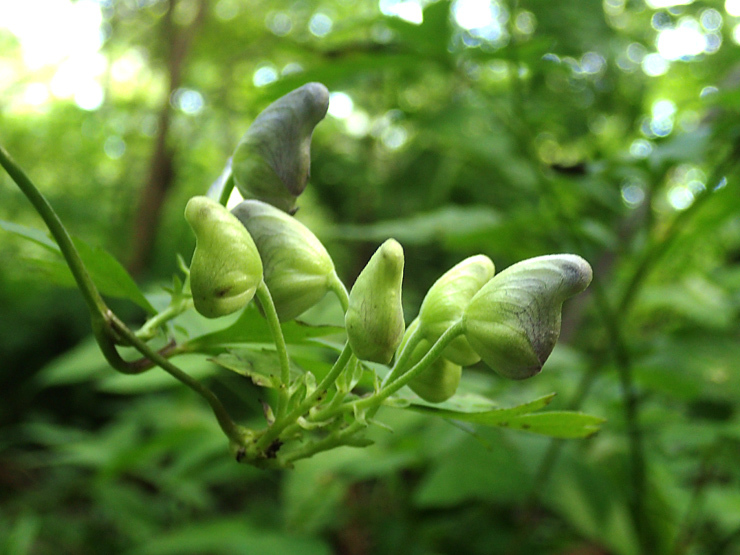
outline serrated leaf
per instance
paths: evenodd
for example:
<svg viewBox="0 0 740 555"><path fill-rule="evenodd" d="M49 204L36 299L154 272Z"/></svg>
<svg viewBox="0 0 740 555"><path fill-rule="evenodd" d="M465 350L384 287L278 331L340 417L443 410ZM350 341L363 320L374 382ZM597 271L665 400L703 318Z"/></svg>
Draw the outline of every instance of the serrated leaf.
<svg viewBox="0 0 740 555"><path fill-rule="evenodd" d="M475 412L468 412L443 408L428 404L416 403L410 406L411 410L415 410L454 420L474 423L479 425L503 427L530 432L557 438L575 438L586 437L598 431L605 420L598 417L577 412L563 411L556 411L532 414L548 405L555 395L551 394L527 403L509 408Z"/></svg>
<svg viewBox="0 0 740 555"><path fill-rule="evenodd" d="M241 349L220 355L210 360L218 365L251 379L254 384L260 387L277 388L281 386L280 375L280 365L277 352L266 349L255 350L249 349ZM299 368L291 363L291 381L304 374Z"/></svg>
<svg viewBox="0 0 740 555"><path fill-rule="evenodd" d="M129 274L117 260L105 250L99 247L92 247L80 239L72 237L73 242L93 281L103 295L130 300L152 315L157 312L145 297ZM49 278L58 285L67 286L75 286L74 281L57 244L40 230L0 220L0 228L37 244L60 257L52 261L34 258L30 260L42 269Z"/></svg>

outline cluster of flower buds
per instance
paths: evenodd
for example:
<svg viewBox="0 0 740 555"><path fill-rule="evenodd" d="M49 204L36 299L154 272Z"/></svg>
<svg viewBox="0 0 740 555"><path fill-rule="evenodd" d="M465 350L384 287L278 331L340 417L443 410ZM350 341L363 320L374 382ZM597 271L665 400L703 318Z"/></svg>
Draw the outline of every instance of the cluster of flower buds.
<svg viewBox="0 0 740 555"><path fill-rule="evenodd" d="M398 242L390 238L377 249L352 286L344 321L349 345L356 358L389 365L396 353L403 364L401 372L418 366L408 385L427 402L442 402L456 393L464 367L482 362L505 378L524 379L539 373L560 335L562 303L585 289L593 278L589 263L575 254L548 255L522 261L495 275L494 263L484 254L465 259L440 277L427 292L417 317L406 332L401 296L405 253ZM248 304L263 281L270 293L280 322L292 320L320 301L338 280L332 259L318 238L294 217L295 201L303 190L309 175L311 133L327 111L328 92L322 84L310 83L274 102L257 118L237 147L233 159L234 180L245 198L231 213L216 202L202 196L191 199L184 213L198 239L189 274L195 308L206 317L216 317L236 311ZM424 357L444 335L439 358Z"/></svg>
<svg viewBox="0 0 740 555"><path fill-rule="evenodd" d="M423 300L418 317L409 328L399 350L401 354L407 341L413 341L412 351L404 366L411 367L423 357L447 330L460 324L460 334L447 345L439 358L408 384L422 398L431 402L441 402L454 394L460 381L461 367L474 364L480 361L503 377L518 380L528 378L540 372L560 336L562 303L568 298L584 290L592 279L592 269L583 258L569 253L532 258L518 263L494 276L494 264L484 255L473 256L457 264L434 283Z"/></svg>

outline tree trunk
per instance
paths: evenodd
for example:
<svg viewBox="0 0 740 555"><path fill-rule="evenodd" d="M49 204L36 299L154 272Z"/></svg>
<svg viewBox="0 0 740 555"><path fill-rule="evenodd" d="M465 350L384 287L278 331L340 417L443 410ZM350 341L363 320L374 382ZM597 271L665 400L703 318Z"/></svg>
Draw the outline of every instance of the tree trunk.
<svg viewBox="0 0 740 555"><path fill-rule="evenodd" d="M181 30L173 23L173 14L178 0L169 0L163 23L163 35L169 39L168 73L169 77L168 93L162 104L159 115L153 153L149 165L148 177L141 191L134 220L131 255L128 265L129 272L136 277L145 271L149 264L163 207L168 194L175 181L174 152L168 144L168 139L172 113L170 99L181 83L183 66L188 51L197 32L205 17L207 10L207 0L200 0L197 14L192 23Z"/></svg>

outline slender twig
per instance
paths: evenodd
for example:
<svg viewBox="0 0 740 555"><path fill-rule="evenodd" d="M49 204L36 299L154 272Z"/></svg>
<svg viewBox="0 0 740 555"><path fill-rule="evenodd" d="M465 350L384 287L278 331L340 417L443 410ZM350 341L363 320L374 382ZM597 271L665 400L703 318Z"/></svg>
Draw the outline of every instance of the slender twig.
<svg viewBox="0 0 740 555"><path fill-rule="evenodd" d="M91 313L98 313L103 320L107 307L88 272L68 232L46 198L4 148L0 145L0 163L31 203L44 221L59 247Z"/></svg>
<svg viewBox="0 0 740 555"><path fill-rule="evenodd" d="M232 441L243 441L243 435L231 419L223 406L213 392L177 367L141 339L121 321L107 306L90 276L69 234L56 213L43 195L24 172L12 159L2 146L0 146L0 163L6 170L33 205L46 224L57 243L73 275L91 314L93 333L107 361L116 369L127 374L136 374L146 370L148 366L138 361L130 362L123 359L117 351L116 342L122 342L133 347L150 360L177 379L201 395L211 406L223 430Z"/></svg>

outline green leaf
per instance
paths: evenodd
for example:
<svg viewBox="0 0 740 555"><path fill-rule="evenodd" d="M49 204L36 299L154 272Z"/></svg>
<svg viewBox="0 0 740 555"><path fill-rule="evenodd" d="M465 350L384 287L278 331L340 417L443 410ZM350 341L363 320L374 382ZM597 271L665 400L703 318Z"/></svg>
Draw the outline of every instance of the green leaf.
<svg viewBox="0 0 740 555"><path fill-rule="evenodd" d="M102 354L97 343L91 337L49 362L36 376L37 382L43 387L62 386L76 384L104 377L110 368Z"/></svg>
<svg viewBox="0 0 740 555"><path fill-rule="evenodd" d="M210 360L218 365L251 379L255 385L262 387L279 388L281 384L280 375L280 365L277 352L273 350L263 349L241 349L220 355ZM304 373L291 363L291 381Z"/></svg>
<svg viewBox="0 0 740 555"><path fill-rule="evenodd" d="M536 414L526 414L515 417L507 421L499 421L494 425L521 430L557 438L580 438L587 437L599 431L601 424L606 420L599 417L578 412L566 411L552 411Z"/></svg>
<svg viewBox="0 0 740 555"><path fill-rule="evenodd" d="M159 368L155 367L144 373L132 376L124 374L108 372L104 379L98 385L98 389L109 393L122 394L137 394L180 387L180 383L170 375ZM192 377L198 380L203 380L212 376L217 372L217 368L201 355L185 354L172 359L173 363Z"/></svg>
<svg viewBox="0 0 740 555"><path fill-rule="evenodd" d="M489 207L481 206L460 207L456 206L448 206L434 211L402 219L383 221L369 225L343 225L336 228L334 235L338 238L346 240L377 241L384 240L389 237L393 237L405 245L416 245L449 240L461 236L465 236L478 231L483 231L487 232L499 225L501 220L500 215Z"/></svg>
<svg viewBox="0 0 740 555"><path fill-rule="evenodd" d="M587 437L598 431L604 419L598 417L577 412L563 411L555 411L536 414L531 413L547 406L555 395L551 394L527 403L510 408L473 412L447 409L428 404L416 403L409 408L413 410L427 413L449 419L473 423L486 426L495 426L521 430L557 438L576 438Z"/></svg>
<svg viewBox="0 0 740 555"><path fill-rule="evenodd" d="M221 330L196 337L183 344L184 349L195 351L207 350L249 343L272 343L273 339L265 320L260 316L255 304L249 304L233 324ZM281 324L286 343L301 343L308 339L332 335L343 332L342 328L334 326L315 326L295 321L291 321Z"/></svg>
<svg viewBox="0 0 740 555"><path fill-rule="evenodd" d="M74 244L93 281L103 295L130 300L149 313L153 314L157 312L145 297L129 274L117 260L105 250L99 247L92 247L80 239L72 237ZM31 259L35 264L41 267L49 278L59 285L74 287L75 283L68 269L57 244L40 230L0 220L0 228L33 242L45 248L59 257L52 262L44 259Z"/></svg>
<svg viewBox="0 0 740 555"><path fill-rule="evenodd" d="M441 417L474 422L476 420L469 420L468 416L491 414L489 418L494 419L498 415L502 419L539 410L550 404L556 394L552 393L523 404L508 408L495 408L495 403L486 397L472 394L456 395L442 403L434 404L426 402L415 396L411 400L412 408L420 412L428 412Z"/></svg>
<svg viewBox="0 0 740 555"><path fill-rule="evenodd" d="M249 525L241 518L226 519L221 518L211 522L189 522L183 527L159 533L154 538L148 538L129 552L138 555L170 555L200 553L221 554L226 555L252 553L263 555L283 555L287 553L294 555L327 555L331 552L322 541L311 538L294 536L278 531L273 531Z"/></svg>
<svg viewBox="0 0 740 555"><path fill-rule="evenodd" d="M0 219L0 228L1 228L9 232L34 242L54 252L60 252L56 243L50 239L48 235L40 230L32 228L6 221Z"/></svg>

